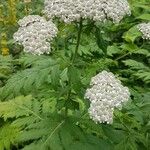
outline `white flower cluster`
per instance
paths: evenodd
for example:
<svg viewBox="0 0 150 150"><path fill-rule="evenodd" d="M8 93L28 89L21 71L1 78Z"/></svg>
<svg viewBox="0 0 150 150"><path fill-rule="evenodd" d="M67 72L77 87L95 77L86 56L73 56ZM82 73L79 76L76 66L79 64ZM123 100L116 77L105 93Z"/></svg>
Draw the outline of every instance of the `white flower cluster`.
<svg viewBox="0 0 150 150"><path fill-rule="evenodd" d="M107 19L112 19L113 21L118 23L125 15L130 15L131 13L129 5L127 1L128 0L45 0L45 4L44 13L50 18L56 17L61 18L64 22L69 23L73 21L77 21L81 18L88 19L86 18L92 19L95 21L104 21Z"/></svg>
<svg viewBox="0 0 150 150"><path fill-rule="evenodd" d="M150 22L148 23L142 23L138 25L138 28L141 33L142 31L143 37L142 35L143 39L145 39L150 40Z"/></svg>
<svg viewBox="0 0 150 150"><path fill-rule="evenodd" d="M123 103L127 102L130 96L130 94L128 88L123 86L120 81L121 80L116 79L113 73L105 71L103 71L91 79L91 83L90 84L92 87L86 90L85 98L90 100L91 104L90 105L89 111L88 111L91 118L92 119L97 123L102 123L106 122L110 125L113 121L113 114L114 108L116 108L121 109L123 104Z"/></svg>
<svg viewBox="0 0 150 150"><path fill-rule="evenodd" d="M49 43L57 34L57 30L58 30L56 26L50 21L46 21L46 19L37 15L29 15L18 21L18 23L20 27L18 31L14 34L14 40L20 44L22 44L24 47L24 51L26 52L30 52L30 53L39 55L45 53L49 53L50 51L50 43Z"/></svg>

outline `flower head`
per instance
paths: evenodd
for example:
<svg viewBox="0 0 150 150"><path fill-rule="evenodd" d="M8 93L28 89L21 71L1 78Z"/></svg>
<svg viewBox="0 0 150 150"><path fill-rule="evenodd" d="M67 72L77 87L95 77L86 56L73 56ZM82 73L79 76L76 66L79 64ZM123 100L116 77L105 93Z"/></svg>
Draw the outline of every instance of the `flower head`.
<svg viewBox="0 0 150 150"><path fill-rule="evenodd" d="M16 33L14 35L14 40L20 44L21 44L24 46L24 50L25 52L29 52L33 54L37 54L39 55L45 53L49 53L50 51L50 46L49 41L51 41L57 34L57 29L55 25L50 21L46 21L46 19L37 15L30 15L18 21L18 23L20 27Z"/></svg>
<svg viewBox="0 0 150 150"><path fill-rule="evenodd" d="M113 114L114 108L112 108L108 106L103 103L100 102L100 101L97 103L92 103L91 102L90 107L88 111L89 114L91 119L96 123L103 123L107 122L108 124L112 124L113 122Z"/></svg>
<svg viewBox="0 0 150 150"><path fill-rule="evenodd" d="M90 82L91 88L87 89L86 93L85 94L85 98L90 100L91 104L90 103L89 113L91 117L95 122L99 122L101 123L103 122L112 123L113 116L113 112L114 108L116 108L121 109L123 104L129 100L130 94L128 88L123 86L120 81L121 80L116 79L113 73L105 71L103 71L91 79L91 84Z"/></svg>
<svg viewBox="0 0 150 150"><path fill-rule="evenodd" d="M137 26L140 32L142 32L143 36L142 35L143 39L145 39L150 40L150 22L148 23L142 23Z"/></svg>
<svg viewBox="0 0 150 150"><path fill-rule="evenodd" d="M127 1L128 0L45 0L45 6L44 13L50 18L57 17L64 21L64 22L69 23L73 21L77 21L81 18L87 19L87 18L91 19L95 21L105 21L106 19L110 19L117 23L126 15L130 15L131 13L129 5Z"/></svg>

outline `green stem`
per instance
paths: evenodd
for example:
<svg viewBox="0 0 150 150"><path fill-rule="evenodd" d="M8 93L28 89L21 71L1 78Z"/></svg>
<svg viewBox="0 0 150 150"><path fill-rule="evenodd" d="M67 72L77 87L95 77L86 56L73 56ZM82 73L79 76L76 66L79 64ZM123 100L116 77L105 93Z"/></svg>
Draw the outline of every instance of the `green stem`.
<svg viewBox="0 0 150 150"><path fill-rule="evenodd" d="M73 56L72 55L72 60L71 63L72 61L70 68L72 66L77 56L80 43L82 31L83 25L83 21L81 17L79 24L79 28L77 38L77 44L76 42L75 52ZM71 86L72 84L70 78L69 80L69 84L68 82L69 89L66 101L65 106L66 104L65 109L65 117L67 117L68 113L68 102L70 101L71 93Z"/></svg>
<svg viewBox="0 0 150 150"><path fill-rule="evenodd" d="M115 59L117 61L131 54L131 52L129 52Z"/></svg>
<svg viewBox="0 0 150 150"><path fill-rule="evenodd" d="M65 116L67 119L68 111L68 102L70 101L71 93L71 88L69 86L69 89L66 102L65 105Z"/></svg>
<svg viewBox="0 0 150 150"><path fill-rule="evenodd" d="M82 17L80 20L78 33L77 40L77 42L75 50L75 55L74 53L72 60L72 64L74 62L77 56L80 43L82 30L83 26L83 22Z"/></svg>
<svg viewBox="0 0 150 150"><path fill-rule="evenodd" d="M64 120L56 126L49 136L44 143L45 146L50 140L55 133L65 122L65 120Z"/></svg>
<svg viewBox="0 0 150 150"><path fill-rule="evenodd" d="M73 56L72 57L71 64L70 68L72 66L78 54L79 47L80 43L81 37L83 26L83 21L81 17L79 24L78 34L77 37L77 41L75 49L75 52ZM68 84L69 88L66 101L65 106L65 116L67 119L68 111L68 102L70 101L71 93L71 88L72 82L69 78L69 83Z"/></svg>

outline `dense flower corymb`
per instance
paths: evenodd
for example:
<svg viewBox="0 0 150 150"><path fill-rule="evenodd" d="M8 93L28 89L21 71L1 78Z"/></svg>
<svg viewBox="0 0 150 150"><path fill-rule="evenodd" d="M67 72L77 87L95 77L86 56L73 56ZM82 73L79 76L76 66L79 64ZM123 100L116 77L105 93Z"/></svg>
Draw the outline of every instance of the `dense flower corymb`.
<svg viewBox="0 0 150 150"><path fill-rule="evenodd" d="M138 25L138 28L141 33L142 31L143 37L142 35L143 39L145 39L150 40L150 22L148 23L142 23Z"/></svg>
<svg viewBox="0 0 150 150"><path fill-rule="evenodd" d="M57 34L57 27L50 21L46 21L46 19L37 15L29 15L18 21L18 23L20 27L18 31L14 34L14 40L20 44L22 44L24 47L24 51L26 52L30 52L30 53L39 55L45 53L49 53L50 51L50 45L49 41L51 41Z"/></svg>
<svg viewBox="0 0 150 150"><path fill-rule="evenodd" d="M102 123L106 122L108 123L112 123L113 121L113 112L114 108L116 108L121 109L123 104L123 103L127 102L130 96L130 94L128 88L123 86L120 81L121 80L116 79L113 73L105 71L103 71L91 79L91 84L90 82L91 88L87 89L85 96L85 98L90 100L91 104L90 103L89 113L90 117L97 123L97 122Z"/></svg>
<svg viewBox="0 0 150 150"><path fill-rule="evenodd" d="M126 15L130 15L131 13L129 5L127 1L128 0L45 0L45 6L44 13L50 18L56 17L61 18L64 22L69 23L73 21L78 21L81 17L85 19L89 18L95 21L105 21L106 19L110 19L117 23Z"/></svg>

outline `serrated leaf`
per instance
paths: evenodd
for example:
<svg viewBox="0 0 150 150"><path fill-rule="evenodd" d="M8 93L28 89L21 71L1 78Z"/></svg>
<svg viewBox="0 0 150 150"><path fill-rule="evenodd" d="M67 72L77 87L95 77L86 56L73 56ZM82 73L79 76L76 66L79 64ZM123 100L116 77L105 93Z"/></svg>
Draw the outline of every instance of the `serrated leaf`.
<svg viewBox="0 0 150 150"><path fill-rule="evenodd" d="M59 67L59 65L57 65L51 68L51 83L54 88L57 89L59 84L60 78L60 72L61 74Z"/></svg>
<svg viewBox="0 0 150 150"><path fill-rule="evenodd" d="M112 57L113 55L119 53L120 51L120 49L116 46L108 46L107 49L107 55Z"/></svg>
<svg viewBox="0 0 150 150"><path fill-rule="evenodd" d="M14 144L15 144L16 137L19 135L20 131L20 129L16 127L9 124L5 124L7 125L2 125L4 126L0 127L0 150L9 150L11 149L11 145Z"/></svg>
<svg viewBox="0 0 150 150"><path fill-rule="evenodd" d="M137 50L138 50L138 49L137 45L136 45L132 43L127 43L129 44L122 44L120 47L124 50L131 52L131 53Z"/></svg>
<svg viewBox="0 0 150 150"><path fill-rule="evenodd" d="M56 78L58 77L58 73L57 68L58 68L55 61L47 59L37 61L36 62L32 68L29 68L22 71L18 72L15 74L9 79L8 80L6 84L3 88L3 94L1 95L4 99L8 97L21 95L22 94L28 93L34 90L36 90L45 83L48 83L49 81L50 73L52 73L52 78L51 80L53 84L56 84Z"/></svg>
<svg viewBox="0 0 150 150"><path fill-rule="evenodd" d="M132 53L137 54L141 54L147 56L149 55L149 51L146 49L139 49L136 51Z"/></svg>
<svg viewBox="0 0 150 150"><path fill-rule="evenodd" d="M79 70L75 67L74 66L70 66L68 69L68 75L69 79L72 84L72 87L76 92L81 93L81 86L82 88L81 83L80 74Z"/></svg>
<svg viewBox="0 0 150 150"><path fill-rule="evenodd" d="M145 83L150 83L150 71L138 71L138 72L134 74L138 79L142 79Z"/></svg>
<svg viewBox="0 0 150 150"><path fill-rule="evenodd" d="M133 43L137 37L142 36L142 33L138 30L137 26L135 26L131 28L126 32L124 33L123 38L128 42L129 42Z"/></svg>
<svg viewBox="0 0 150 150"><path fill-rule="evenodd" d="M39 119L41 119L41 118L37 112L37 107L34 111L34 105L36 105L36 99L35 102L30 94L29 96L23 97L25 96L21 96L17 97L14 99L10 101L5 102L1 102L0 105L0 116L4 118L6 121L9 118L17 118L23 116L29 116L31 114Z"/></svg>
<svg viewBox="0 0 150 150"><path fill-rule="evenodd" d="M131 59L129 59L127 60L122 61L125 65L131 67L133 69L137 69L138 70L142 69L146 69L146 70L150 68L148 67L141 62L136 61Z"/></svg>

